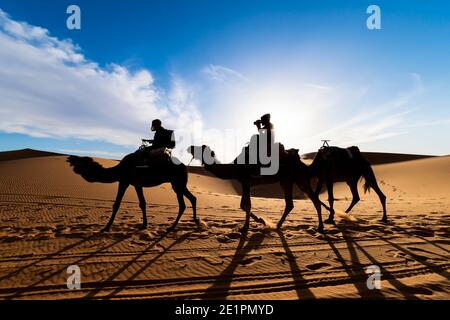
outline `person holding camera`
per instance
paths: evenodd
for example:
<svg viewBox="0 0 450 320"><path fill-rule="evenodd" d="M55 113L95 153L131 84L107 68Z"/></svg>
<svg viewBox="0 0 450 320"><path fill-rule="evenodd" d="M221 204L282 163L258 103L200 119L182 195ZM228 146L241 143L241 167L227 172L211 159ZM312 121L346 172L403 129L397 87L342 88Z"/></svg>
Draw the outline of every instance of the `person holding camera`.
<svg viewBox="0 0 450 320"><path fill-rule="evenodd" d="M254 122L254 125L256 125L258 130L262 130L260 129L267 130L273 130L274 126L273 125L270 121L271 118L270 114L265 114L259 119Z"/></svg>
<svg viewBox="0 0 450 320"><path fill-rule="evenodd" d="M271 118L270 114L264 114L262 117L254 122L254 126L255 124L259 133L259 140L261 140L261 137L264 137L266 142L267 142L267 156L271 156L272 143L274 142L274 135L273 133L274 127L270 120L271 120Z"/></svg>

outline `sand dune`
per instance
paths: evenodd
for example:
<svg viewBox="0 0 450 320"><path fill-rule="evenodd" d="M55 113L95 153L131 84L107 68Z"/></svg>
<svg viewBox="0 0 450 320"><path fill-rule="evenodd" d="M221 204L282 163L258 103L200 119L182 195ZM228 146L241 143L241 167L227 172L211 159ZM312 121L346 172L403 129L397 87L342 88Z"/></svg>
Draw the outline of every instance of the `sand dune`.
<svg viewBox="0 0 450 320"><path fill-rule="evenodd" d="M63 156L53 155L26 157L23 152L0 161L0 297L7 299L122 298L208 299L212 298L245 299L376 298L418 299L441 299L450 297L449 264L450 181L449 177L450 157L437 157L373 166L381 187L388 197L389 225L378 223L382 209L373 194L365 195L350 215L338 214L336 226L326 226L327 235L317 234L314 229L318 220L309 200L296 200L295 208L280 233L252 222L250 232L245 235L238 231L245 217L239 207L240 199L232 183L211 177L198 168L191 169L189 187L198 198L199 215L205 224L198 229L192 221L192 210L188 208L176 231L167 235L165 231L177 214L176 198L168 184L145 190L150 225L146 231L138 230L142 218L134 191L130 188L127 192L111 232L106 234L98 233L109 217L118 184L88 183L73 173ZM252 199L254 212L272 223L277 223L285 203L279 199L256 197ZM79 265L82 275L81 290L69 290L66 285L67 269L71 265ZM381 271L381 290L370 290L367 285L366 267L377 264ZM336 185L337 209L346 209L351 194L344 185ZM107 167L118 163L112 160L96 159ZM268 197L276 192L269 187L265 191Z"/></svg>
<svg viewBox="0 0 450 320"><path fill-rule="evenodd" d="M372 152L361 152L364 157L373 165L401 162L416 160L430 158L434 156L427 155L405 154L390 153ZM302 155L302 159L303 158L307 160L312 160L316 156L316 152L313 152Z"/></svg>

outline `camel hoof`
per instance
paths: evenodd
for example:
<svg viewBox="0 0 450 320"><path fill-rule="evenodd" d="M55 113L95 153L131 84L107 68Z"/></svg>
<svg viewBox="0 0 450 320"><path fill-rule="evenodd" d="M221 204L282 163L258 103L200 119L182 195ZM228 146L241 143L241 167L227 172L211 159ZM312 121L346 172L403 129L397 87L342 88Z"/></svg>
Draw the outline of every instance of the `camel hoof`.
<svg viewBox="0 0 450 320"><path fill-rule="evenodd" d="M170 232L174 231L176 226L174 225L170 226L169 229L168 227L166 231L169 232Z"/></svg>
<svg viewBox="0 0 450 320"><path fill-rule="evenodd" d="M319 226L317 230L320 234L325 234L324 227L323 226Z"/></svg>
<svg viewBox="0 0 450 320"><path fill-rule="evenodd" d="M106 233L110 231L110 227L104 227L103 230L102 228L100 232L102 233Z"/></svg>
<svg viewBox="0 0 450 320"><path fill-rule="evenodd" d="M241 228L240 227L239 232L244 234L248 232L249 228L248 226L245 226Z"/></svg>
<svg viewBox="0 0 450 320"><path fill-rule="evenodd" d="M388 222L387 218L383 218L379 221L382 223L387 224Z"/></svg>
<svg viewBox="0 0 450 320"><path fill-rule="evenodd" d="M199 225L200 227L200 219L199 218L195 218L194 221L198 227Z"/></svg>
<svg viewBox="0 0 450 320"><path fill-rule="evenodd" d="M331 219L329 218L325 220L324 223L327 224L335 225L335 223L334 219Z"/></svg>
<svg viewBox="0 0 450 320"><path fill-rule="evenodd" d="M147 224L143 224L140 228L140 230L146 230L148 226Z"/></svg>

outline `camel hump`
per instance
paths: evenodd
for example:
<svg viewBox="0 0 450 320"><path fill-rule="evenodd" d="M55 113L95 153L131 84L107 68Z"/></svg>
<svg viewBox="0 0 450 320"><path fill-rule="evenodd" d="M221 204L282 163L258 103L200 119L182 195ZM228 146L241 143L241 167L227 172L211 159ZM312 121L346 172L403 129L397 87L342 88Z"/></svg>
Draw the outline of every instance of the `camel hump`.
<svg viewBox="0 0 450 320"><path fill-rule="evenodd" d="M356 146L351 146L346 149L348 153L350 158L356 158L361 157L361 153L359 148Z"/></svg>
<svg viewBox="0 0 450 320"><path fill-rule="evenodd" d="M354 159L361 158L362 156L360 149L356 146L352 146L347 148L343 148L332 146L328 146L330 147L323 147L318 151L317 156L325 160L330 160L332 161L348 159Z"/></svg>

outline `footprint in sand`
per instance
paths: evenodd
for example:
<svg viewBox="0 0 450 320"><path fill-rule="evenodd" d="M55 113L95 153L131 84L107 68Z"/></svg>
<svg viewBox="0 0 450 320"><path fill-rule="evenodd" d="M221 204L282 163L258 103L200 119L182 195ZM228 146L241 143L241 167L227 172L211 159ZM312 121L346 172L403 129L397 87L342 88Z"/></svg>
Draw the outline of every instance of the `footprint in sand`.
<svg viewBox="0 0 450 320"><path fill-rule="evenodd" d="M228 237L230 239L238 239L243 235L239 232L232 232L226 235L226 237Z"/></svg>
<svg viewBox="0 0 450 320"><path fill-rule="evenodd" d="M216 237L217 241L221 243L229 243L233 241L233 240L229 238L225 235L220 235Z"/></svg>
<svg viewBox="0 0 450 320"><path fill-rule="evenodd" d="M212 265L221 265L225 262L221 259L216 257L206 256L202 256L201 258L209 264Z"/></svg>
<svg viewBox="0 0 450 320"><path fill-rule="evenodd" d="M37 240L49 240L55 238L55 235L52 233L44 233L37 235L32 239Z"/></svg>
<svg viewBox="0 0 450 320"><path fill-rule="evenodd" d="M392 250L388 250L387 253L393 254L393 257L396 258L400 258L413 261L415 260L418 261L425 261L429 259L429 257L412 253L406 253L402 251Z"/></svg>
<svg viewBox="0 0 450 320"><path fill-rule="evenodd" d="M150 241L154 239L155 238L155 234L151 233L153 232L147 231L143 231L139 236L139 240L146 241Z"/></svg>
<svg viewBox="0 0 450 320"><path fill-rule="evenodd" d="M317 262L319 263L315 263L306 265L306 268L310 270L315 271L323 268L327 268L331 267L331 265L327 263L323 262Z"/></svg>
<svg viewBox="0 0 450 320"><path fill-rule="evenodd" d="M23 239L25 237L21 236L9 236L1 240L1 242L8 243L19 241Z"/></svg>
<svg viewBox="0 0 450 320"><path fill-rule="evenodd" d="M294 234L289 233L284 236L287 238L291 238L295 236Z"/></svg>
<svg viewBox="0 0 450 320"><path fill-rule="evenodd" d="M262 256L257 256L253 257L250 257L246 259L244 259L239 263L242 265L247 266L252 265L256 263L261 260L262 260Z"/></svg>

